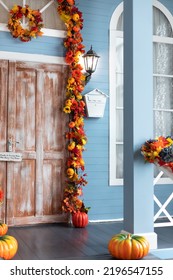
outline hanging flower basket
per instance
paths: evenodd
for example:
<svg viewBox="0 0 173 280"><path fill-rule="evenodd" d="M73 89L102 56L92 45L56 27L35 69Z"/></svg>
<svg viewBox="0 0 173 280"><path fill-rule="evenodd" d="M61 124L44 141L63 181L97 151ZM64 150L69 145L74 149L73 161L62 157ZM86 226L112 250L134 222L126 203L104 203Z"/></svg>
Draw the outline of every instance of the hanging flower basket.
<svg viewBox="0 0 173 280"><path fill-rule="evenodd" d="M173 179L173 138L169 136L167 137L160 136L160 137L153 139L151 139L147 141L143 144L141 148L141 152L144 157L145 161L151 163L155 164L158 168L159 170L163 171L166 175L172 179Z"/></svg>

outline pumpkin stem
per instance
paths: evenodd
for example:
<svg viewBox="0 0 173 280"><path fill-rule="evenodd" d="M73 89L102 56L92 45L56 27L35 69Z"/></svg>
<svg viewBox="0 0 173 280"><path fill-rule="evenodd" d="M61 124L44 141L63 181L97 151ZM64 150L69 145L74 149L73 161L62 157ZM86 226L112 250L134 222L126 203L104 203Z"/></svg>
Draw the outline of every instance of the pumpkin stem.
<svg viewBox="0 0 173 280"><path fill-rule="evenodd" d="M131 239L131 234L127 234L127 239Z"/></svg>

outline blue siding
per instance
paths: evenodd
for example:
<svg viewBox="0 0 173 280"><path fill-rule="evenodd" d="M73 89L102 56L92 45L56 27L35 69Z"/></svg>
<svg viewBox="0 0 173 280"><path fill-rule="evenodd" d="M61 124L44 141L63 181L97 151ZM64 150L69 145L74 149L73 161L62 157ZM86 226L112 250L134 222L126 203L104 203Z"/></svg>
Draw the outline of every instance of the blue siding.
<svg viewBox="0 0 173 280"><path fill-rule="evenodd" d="M18 39L13 38L10 33L11 32L2 32L1 30L0 35L0 51L19 52L24 53L35 54L39 54L46 55L63 57L65 53L65 52L63 44L63 39L61 38L50 37L46 36L38 37L37 39L33 39L29 42L26 43L22 42Z"/></svg>
<svg viewBox="0 0 173 280"><path fill-rule="evenodd" d="M173 1L171 0L160 0L161 3L172 13L173 13Z"/></svg>
<svg viewBox="0 0 173 280"><path fill-rule="evenodd" d="M86 205L91 207L89 214L89 220L97 220L118 219L123 217L123 187L110 187L109 184L109 101L107 98L107 102L104 117L99 119L89 118L85 120L85 130L88 138L88 142L84 154L88 184L84 190L84 200ZM84 21L84 27L82 31L85 46L87 52L92 44L94 50L100 55L100 59L98 63L97 71L93 74L91 79L85 88L84 94L85 93L97 88L109 95L109 78L108 74L109 60L109 25L112 14L121 1L115 0L111 0L107 1L99 0L90 1L89 4L82 0L78 0L79 8L83 13Z"/></svg>

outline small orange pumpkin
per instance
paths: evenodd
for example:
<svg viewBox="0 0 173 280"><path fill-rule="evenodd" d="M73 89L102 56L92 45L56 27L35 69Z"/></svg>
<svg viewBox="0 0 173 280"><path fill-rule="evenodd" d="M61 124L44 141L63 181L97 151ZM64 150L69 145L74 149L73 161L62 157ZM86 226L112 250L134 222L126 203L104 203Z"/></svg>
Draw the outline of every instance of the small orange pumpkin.
<svg viewBox="0 0 173 280"><path fill-rule="evenodd" d="M108 249L110 253L114 258L119 259L128 260L132 260L141 259L148 254L149 250L149 243L145 237L136 235L128 234L115 234L111 239L108 244Z"/></svg>
<svg viewBox="0 0 173 280"><path fill-rule="evenodd" d="M76 213L72 214L72 222L74 226L75 227L82 228L87 226L88 224L88 214L86 212L82 212L78 211Z"/></svg>
<svg viewBox="0 0 173 280"><path fill-rule="evenodd" d="M0 236L2 236L6 234L8 230L8 225L4 223L0 223Z"/></svg>
<svg viewBox="0 0 173 280"><path fill-rule="evenodd" d="M18 243L16 239L12 236L6 235L0 237L0 258L2 258L6 260L8 260L12 259L15 255L18 249Z"/></svg>

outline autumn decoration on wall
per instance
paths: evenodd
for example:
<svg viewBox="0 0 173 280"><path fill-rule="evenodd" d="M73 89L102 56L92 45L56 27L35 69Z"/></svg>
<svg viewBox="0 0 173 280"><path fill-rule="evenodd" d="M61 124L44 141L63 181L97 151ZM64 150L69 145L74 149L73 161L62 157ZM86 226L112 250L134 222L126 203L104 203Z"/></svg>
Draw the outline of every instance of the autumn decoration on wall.
<svg viewBox="0 0 173 280"><path fill-rule="evenodd" d="M87 213L89 208L86 207L82 199L79 198L82 196L82 187L87 185L85 170L85 163L83 157L83 151L85 150L85 146L87 142L87 138L84 129L85 103L82 98L82 91L84 90L85 82L85 76L82 71L83 69L79 62L80 56L85 53L84 48L86 47L82 44L83 38L82 40L81 30L83 27L83 21L82 14L75 5L75 0L58 0L58 13L60 17L65 24L67 29L67 34L64 41L64 45L67 51L66 50L65 62L69 65L70 71L66 87L66 96L63 111L69 115L68 130L66 133L67 145L67 149L69 156L67 160L66 171L66 176L67 178L64 192L63 207L62 205L63 211L72 213L83 212Z"/></svg>
<svg viewBox="0 0 173 280"><path fill-rule="evenodd" d="M173 173L173 138L169 136L168 137L160 136L154 139L151 139L147 141L142 145L141 150L142 155L143 155L146 162L153 163L160 167L163 167L172 173Z"/></svg>
<svg viewBox="0 0 173 280"><path fill-rule="evenodd" d="M41 30L43 27L43 22L40 11L38 10L33 10L27 5L24 6L26 7L22 7L18 5L14 5L12 9L10 11L10 17L8 21L8 28L14 38L18 38L23 42L27 42L31 40L33 38L37 38L38 36L42 36L43 32ZM23 18L25 19L22 23Z"/></svg>

